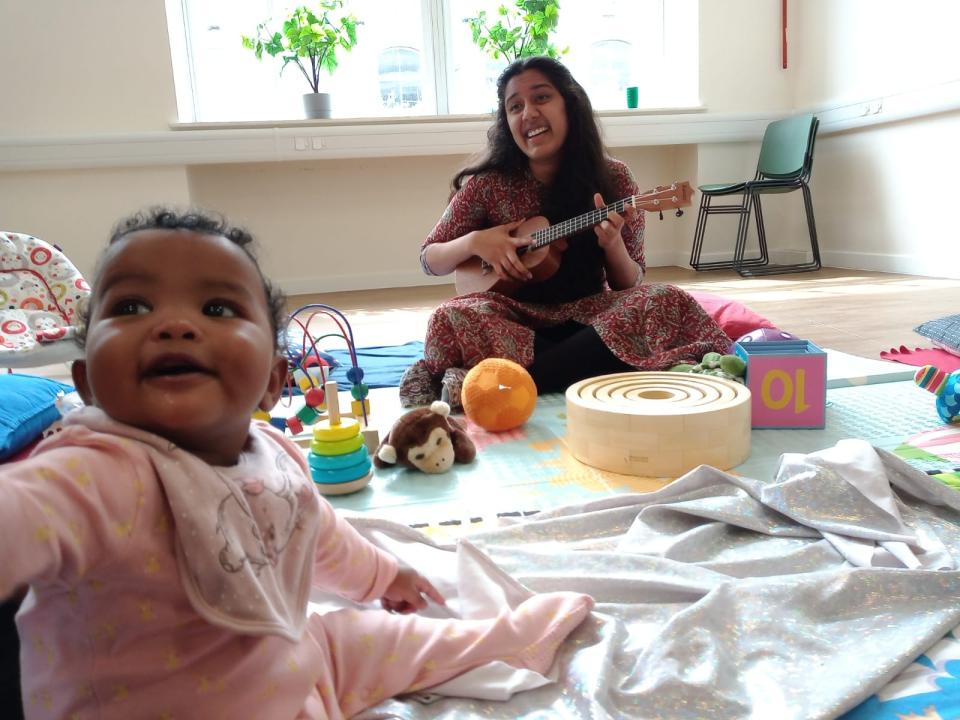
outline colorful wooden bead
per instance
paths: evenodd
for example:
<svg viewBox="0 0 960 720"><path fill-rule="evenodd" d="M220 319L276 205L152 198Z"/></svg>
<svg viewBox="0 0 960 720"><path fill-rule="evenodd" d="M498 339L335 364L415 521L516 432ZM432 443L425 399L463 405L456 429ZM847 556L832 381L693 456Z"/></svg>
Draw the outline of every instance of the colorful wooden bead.
<svg viewBox="0 0 960 720"><path fill-rule="evenodd" d="M369 395L369 386L363 383L357 383L353 385L352 384L350 392L354 400L363 400Z"/></svg>

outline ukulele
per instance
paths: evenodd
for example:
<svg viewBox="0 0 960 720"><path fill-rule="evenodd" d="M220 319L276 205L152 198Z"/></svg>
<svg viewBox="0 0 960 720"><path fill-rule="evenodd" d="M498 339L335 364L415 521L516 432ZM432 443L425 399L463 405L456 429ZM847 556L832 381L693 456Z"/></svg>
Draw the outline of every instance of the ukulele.
<svg viewBox="0 0 960 720"><path fill-rule="evenodd" d="M529 237L531 244L518 248L517 253L523 264L534 276L526 282L541 282L552 276L559 267L562 254L567 246L566 237L601 223L612 212L622 213L629 204L640 210L659 211L689 206L693 191L688 181L683 181L628 197L552 226L544 216L536 216L526 220L510 234L515 237ZM455 273L455 286L458 295L487 291L493 291L512 297L524 282L508 278L500 278L489 264L475 256L457 266Z"/></svg>

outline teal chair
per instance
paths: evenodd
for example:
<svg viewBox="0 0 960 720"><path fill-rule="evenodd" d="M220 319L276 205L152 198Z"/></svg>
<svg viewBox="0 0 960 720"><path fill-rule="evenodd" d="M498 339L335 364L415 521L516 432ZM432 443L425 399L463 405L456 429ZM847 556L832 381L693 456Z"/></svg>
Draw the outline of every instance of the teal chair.
<svg viewBox="0 0 960 720"><path fill-rule="evenodd" d="M819 123L817 117L811 114L805 114L770 123L765 130L755 177L749 181L699 186L701 200L689 265L696 270L734 269L742 276L753 276L812 271L820 269L821 263L810 189L808 184L812 168L815 141ZM770 265L760 195L792 192L798 189L802 190L812 254L811 261L789 265ZM711 214L738 214L739 219L732 260L702 262L701 257L707 220ZM757 257L744 258L751 213L755 218L759 248ZM739 202L713 202L718 199L739 195Z"/></svg>

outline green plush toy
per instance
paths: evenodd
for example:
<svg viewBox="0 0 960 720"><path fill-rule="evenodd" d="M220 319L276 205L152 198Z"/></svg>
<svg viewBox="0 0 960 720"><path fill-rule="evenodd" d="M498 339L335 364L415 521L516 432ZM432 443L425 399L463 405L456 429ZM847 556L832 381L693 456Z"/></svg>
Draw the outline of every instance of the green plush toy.
<svg viewBox="0 0 960 720"><path fill-rule="evenodd" d="M716 352L706 353L699 364L683 363L670 367L669 372L687 372L710 375L729 379L743 384L746 368L746 362L737 355L722 355Z"/></svg>

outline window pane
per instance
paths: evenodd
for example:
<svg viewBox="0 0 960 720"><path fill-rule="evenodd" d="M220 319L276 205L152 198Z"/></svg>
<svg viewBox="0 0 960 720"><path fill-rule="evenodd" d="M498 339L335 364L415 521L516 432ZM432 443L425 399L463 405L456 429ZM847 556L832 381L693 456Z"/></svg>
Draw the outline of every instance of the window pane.
<svg viewBox="0 0 960 720"><path fill-rule="evenodd" d="M197 121L296 119L304 117L302 95L313 90L298 67L291 62L281 72L282 60L265 54L259 63L252 52L241 46L241 35L254 36L258 24L270 17L275 18L267 27L280 31L285 14L303 2L284 0L187 0L187 32L192 54ZM332 93L332 117L357 117L396 114L431 114L436 111L431 82L425 82L423 64L417 60L415 67L404 66L399 103L385 108L381 92L380 60L389 49L402 49L420 58L424 47L420 0L347 0L346 10L353 13L361 23L357 29L357 43L351 52L337 52L339 66L332 76L324 71L320 76L320 91Z"/></svg>
<svg viewBox="0 0 960 720"><path fill-rule="evenodd" d="M381 54L379 64L379 77L381 100L384 108L389 110L398 109L410 110L417 107L422 101L420 78L420 53L412 48L389 48Z"/></svg>
<svg viewBox="0 0 960 720"><path fill-rule="evenodd" d="M557 48L570 48L561 58L589 94L595 110L626 108L625 88L633 84L639 87L640 107L691 106L700 102L697 82L698 8L695 0L561 0L559 22L552 39ZM489 112L495 105L495 80L508 61L492 61L473 43L470 28L464 20L485 9L492 24L498 20L499 0L450 0L450 55L451 65L450 112L455 113ZM503 4L512 6L512 0L504 0Z"/></svg>

